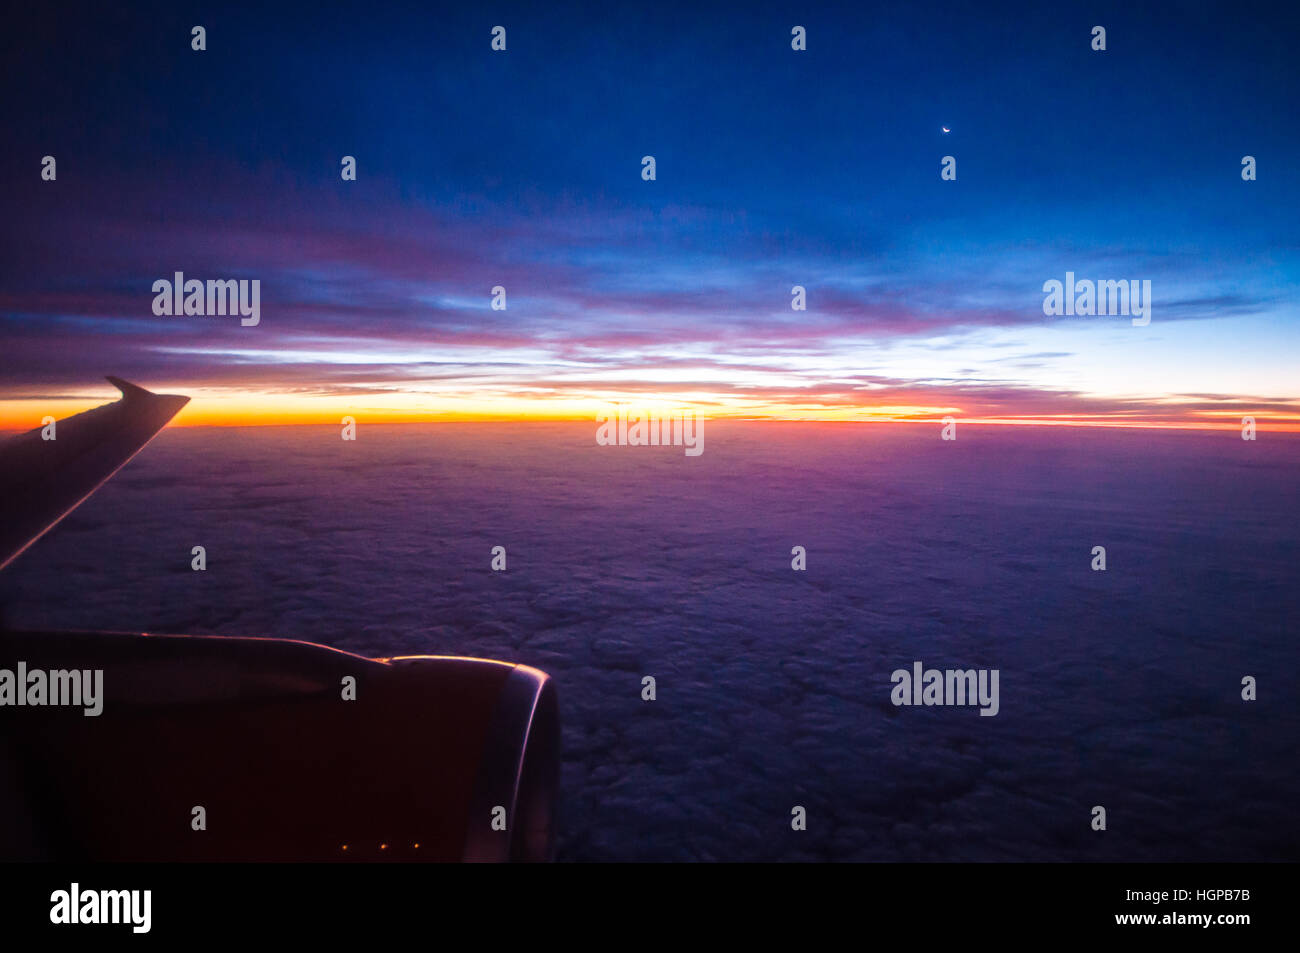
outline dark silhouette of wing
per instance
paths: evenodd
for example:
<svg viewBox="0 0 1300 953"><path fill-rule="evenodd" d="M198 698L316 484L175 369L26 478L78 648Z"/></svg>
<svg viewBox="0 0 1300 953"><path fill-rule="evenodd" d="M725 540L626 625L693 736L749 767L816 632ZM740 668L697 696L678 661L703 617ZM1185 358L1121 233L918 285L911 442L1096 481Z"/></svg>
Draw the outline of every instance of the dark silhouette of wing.
<svg viewBox="0 0 1300 953"><path fill-rule="evenodd" d="M55 422L53 440L43 439L41 427L0 443L0 569L9 563L82 502L147 444L189 401L189 397L156 394L111 375L107 379L122 392L122 399Z"/></svg>

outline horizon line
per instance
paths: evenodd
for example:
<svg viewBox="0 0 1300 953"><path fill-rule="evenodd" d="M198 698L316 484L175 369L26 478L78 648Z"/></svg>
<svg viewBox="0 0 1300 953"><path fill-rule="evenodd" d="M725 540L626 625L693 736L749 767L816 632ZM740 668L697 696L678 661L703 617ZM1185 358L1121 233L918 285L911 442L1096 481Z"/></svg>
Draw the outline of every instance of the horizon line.
<svg viewBox="0 0 1300 953"><path fill-rule="evenodd" d="M842 418L768 415L722 414L711 416L696 410L695 415L700 421L776 424L880 425L886 424L941 425L948 416L966 426L1067 427L1094 429L1224 432L1242 430L1240 416L1232 421L1167 421L1117 420L1100 418L966 417L951 413L937 416ZM600 418L593 415L555 414L477 414L455 413L417 417L390 414L370 415L363 412L347 413L357 424L382 425L553 423L597 423ZM304 420L302 415L287 415L286 419L274 420L259 416L233 419L207 416L186 421L186 410L182 410L167 428L335 427L343 425L341 418L322 419L317 413ZM1254 414L1255 421L1257 432L1262 429L1269 433L1300 433L1300 417ZM7 436L41 429L40 422L33 426L17 425L12 417L0 416L0 433ZM62 420L84 411L77 410L57 419ZM88 410L104 404L97 403L83 409Z"/></svg>

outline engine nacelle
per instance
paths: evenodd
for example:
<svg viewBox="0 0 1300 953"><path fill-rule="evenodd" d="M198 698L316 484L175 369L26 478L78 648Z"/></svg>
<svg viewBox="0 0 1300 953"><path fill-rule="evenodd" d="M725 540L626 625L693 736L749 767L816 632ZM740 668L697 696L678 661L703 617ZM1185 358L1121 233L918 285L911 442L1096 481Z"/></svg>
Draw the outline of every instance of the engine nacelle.
<svg viewBox="0 0 1300 953"><path fill-rule="evenodd" d="M526 666L460 657L366 658L312 643L270 639L94 633L0 633L0 670L55 673L102 671L102 712L96 716L44 693L44 704L0 703L0 860L177 861L459 861L550 860L554 851L554 815L559 773L559 720L555 689L547 674Z"/></svg>

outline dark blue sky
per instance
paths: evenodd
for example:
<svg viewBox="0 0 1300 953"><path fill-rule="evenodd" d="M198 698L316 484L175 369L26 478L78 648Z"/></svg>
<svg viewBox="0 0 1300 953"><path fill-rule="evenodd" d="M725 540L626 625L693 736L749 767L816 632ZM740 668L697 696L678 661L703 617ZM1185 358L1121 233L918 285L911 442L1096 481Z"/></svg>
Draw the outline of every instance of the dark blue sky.
<svg viewBox="0 0 1300 953"><path fill-rule="evenodd" d="M22 14L4 38L3 263L4 398L90 393L104 369L209 393L390 396L437 410L481 403L509 406L653 395L729 412L849 413L880 406L956 409L969 415L1108 414L1176 419L1246 400L1260 413L1297 416L1297 107L1300 16L1293 4L1102 4L680 5L452 6L373 4L264 10L133 4L124 9L60 6ZM152 315L150 284L181 269L194 278L260 278L264 321L258 326ZM1042 283L1070 271L1087 278L1152 280L1153 324L1044 316ZM357 156L358 181L339 181L340 156ZM40 157L57 156L58 181L40 181ZM790 311L793 284L808 287L808 311ZM1241 156L1258 158L1259 181L1241 181ZM507 27L508 52L489 50L493 25ZM790 50L792 25L808 28L808 51ZM508 310L489 309L490 287L508 288ZM191 25L207 27L207 51L190 50ZM940 158L957 157L957 181L939 180ZM658 180L641 181L640 158L656 156ZM1107 51L1090 50L1092 25L1106 26Z"/></svg>

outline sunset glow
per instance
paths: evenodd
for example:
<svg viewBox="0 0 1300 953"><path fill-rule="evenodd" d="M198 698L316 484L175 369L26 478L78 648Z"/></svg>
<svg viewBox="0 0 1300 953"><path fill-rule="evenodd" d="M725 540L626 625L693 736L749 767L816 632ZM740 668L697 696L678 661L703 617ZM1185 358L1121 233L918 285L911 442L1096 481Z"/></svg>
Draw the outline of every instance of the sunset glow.
<svg viewBox="0 0 1300 953"><path fill-rule="evenodd" d="M838 421L936 420L1161 427L1234 427L1249 415L1266 431L1300 426L1300 268L1293 234L1298 184L1275 159L1248 182L1216 123L1231 114L1233 149L1274 156L1295 154L1294 126L1271 121L1291 104L1272 84L1231 91L1232 110L1205 110L1196 104L1228 95L1215 78L1154 50L1146 63L1115 57L1101 78L1086 44L1060 48L1026 21L1025 59L991 62L982 46L956 39L985 28L976 17L924 52L926 68L876 30L824 31L805 59L789 55L762 16L721 48L696 31L646 24L653 41L626 50L618 85L605 83L614 36L582 46L558 73L549 55L592 24L537 10L519 20L520 47L496 58L464 44L439 51L437 74L457 81L430 85L426 50L376 25L384 41L350 47L351 67L336 74L259 56L242 43L221 47L221 70L241 84L216 97L183 43L174 51L130 30L72 61L19 63L34 83L80 92L51 102L15 100L10 138L30 144L76 134L56 181L41 180L33 154L6 152L8 241L0 266L0 428L22 430L113 398L105 373L192 398L177 426L526 419L592 419L602 406L691 407L703 416ZM85 110L84 100L120 55L153 64L175 81L129 83L129 110ZM1102 104L1122 93L1125 110L1108 116L1106 137L1069 135L1024 117L1053 115L1064 96ZM293 20L265 11L224 25L239 36L296 36ZM1075 295L1076 281L1090 289L1125 288L1125 310L1104 313ZM468 37L482 26L471 15L440 11L437 29ZM1149 77L1177 73L1180 96L1159 96ZM912 77L880 95L867 73ZM298 54L310 63L334 61L338 50L309 48ZM54 35L31 38L31 50L64 48ZM656 179L640 176L645 154L658 158ZM955 178L940 178L942 157L955 158ZM355 159L355 179L340 175L341 156ZM1155 144L1135 151L1112 148L1114 140ZM214 297L228 282L249 299ZM661 55L691 67L663 71ZM188 306L189 281L205 290Z"/></svg>

